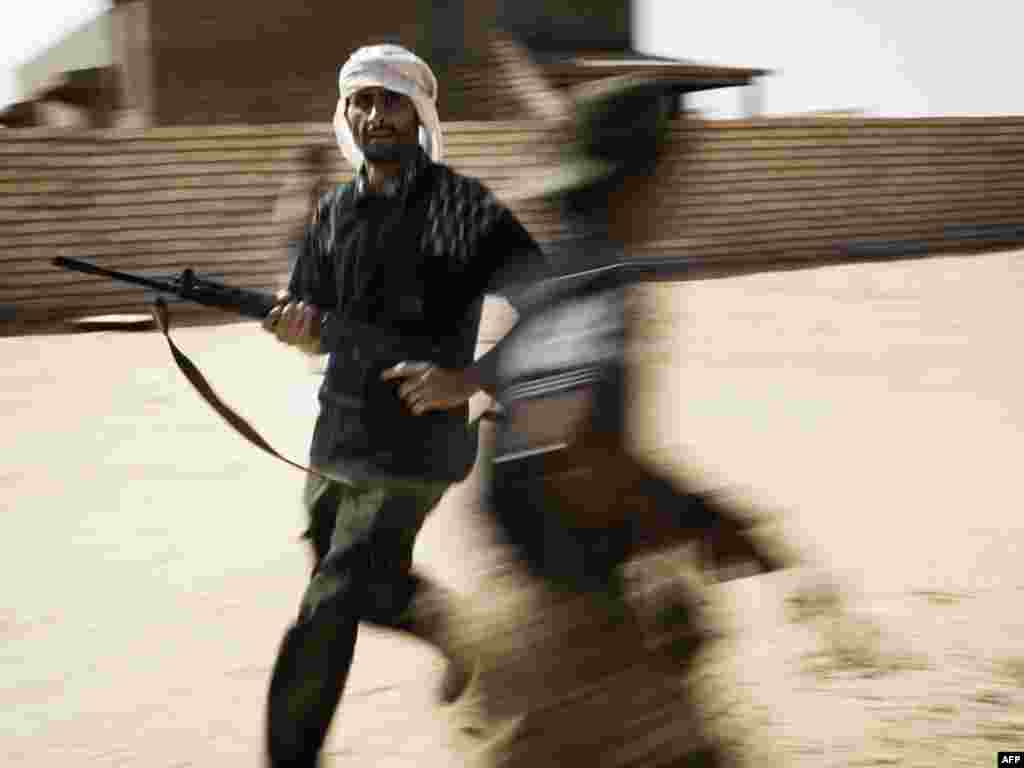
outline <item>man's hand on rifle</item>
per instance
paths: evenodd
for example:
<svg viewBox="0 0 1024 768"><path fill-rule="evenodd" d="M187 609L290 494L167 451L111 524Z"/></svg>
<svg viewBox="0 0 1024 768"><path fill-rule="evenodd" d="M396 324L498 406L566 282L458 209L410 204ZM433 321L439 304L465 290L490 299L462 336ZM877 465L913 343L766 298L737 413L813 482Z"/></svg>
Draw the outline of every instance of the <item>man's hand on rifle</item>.
<svg viewBox="0 0 1024 768"><path fill-rule="evenodd" d="M320 340L319 335L321 315L316 306L300 301L295 301L285 292L278 295L278 303L268 314L261 324L263 328L276 336L278 340L290 346L296 347L308 354L320 354Z"/></svg>

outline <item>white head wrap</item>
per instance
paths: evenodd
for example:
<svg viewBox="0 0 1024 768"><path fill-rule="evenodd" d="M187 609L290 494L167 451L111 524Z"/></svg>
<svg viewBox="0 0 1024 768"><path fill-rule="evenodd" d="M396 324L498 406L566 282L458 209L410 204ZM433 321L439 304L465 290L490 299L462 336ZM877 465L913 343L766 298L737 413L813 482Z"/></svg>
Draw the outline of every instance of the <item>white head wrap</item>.
<svg viewBox="0 0 1024 768"><path fill-rule="evenodd" d="M340 70L339 79L340 96L333 122L339 148L354 169L359 169L363 163L363 154L356 144L345 113L348 98L360 89L371 87L379 87L402 94L411 100L419 117L419 144L434 162L439 162L443 154L443 139L436 104L438 87L436 78L428 65L421 58L399 45L383 44L363 47L354 52Z"/></svg>

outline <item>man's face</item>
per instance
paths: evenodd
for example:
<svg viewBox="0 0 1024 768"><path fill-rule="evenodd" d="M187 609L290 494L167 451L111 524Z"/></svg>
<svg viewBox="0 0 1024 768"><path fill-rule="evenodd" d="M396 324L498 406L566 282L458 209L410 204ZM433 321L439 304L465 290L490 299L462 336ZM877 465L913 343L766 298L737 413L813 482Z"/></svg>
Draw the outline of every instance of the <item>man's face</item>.
<svg viewBox="0 0 1024 768"><path fill-rule="evenodd" d="M378 87L360 89L348 99L346 116L357 145L369 162L385 162L401 160L418 142L418 116L411 100L404 95Z"/></svg>

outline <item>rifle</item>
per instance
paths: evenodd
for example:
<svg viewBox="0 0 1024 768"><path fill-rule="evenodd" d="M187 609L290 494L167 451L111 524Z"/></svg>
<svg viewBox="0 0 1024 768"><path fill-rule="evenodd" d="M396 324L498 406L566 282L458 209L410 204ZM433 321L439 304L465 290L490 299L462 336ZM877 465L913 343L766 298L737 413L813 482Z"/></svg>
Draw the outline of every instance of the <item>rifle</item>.
<svg viewBox="0 0 1024 768"><path fill-rule="evenodd" d="M166 279L156 279L104 268L82 260L66 257L56 257L51 261L55 266L142 286L160 293L175 295L186 300L236 313L252 319L263 319L277 303L275 297L266 293L238 288L200 277L190 268L184 270L180 276Z"/></svg>
<svg viewBox="0 0 1024 768"><path fill-rule="evenodd" d="M238 288L197 277L192 269L185 269L179 278L155 279L104 268L74 258L56 257L51 261L55 266L109 278L149 288L158 292L175 295L187 300L237 313L245 317L263 319L278 302L272 295ZM169 310L163 296L158 296L154 303L153 317L167 342L176 365L205 401L250 443L291 466L319 477L330 477L320 471L293 461L278 452L240 415L217 395L200 370L177 346L170 336Z"/></svg>
<svg viewBox="0 0 1024 768"><path fill-rule="evenodd" d="M236 313L244 317L262 320L279 302L277 298L267 293L239 288L197 276L192 269L185 269L179 277L157 279L104 268L82 260L66 257L56 257L51 261L55 266L142 286L163 294L174 295L186 300ZM404 359L436 361L440 353L439 344L432 338L401 337L366 323L336 319L333 313L324 312L320 328L321 348L340 354L348 364L367 366L364 374L369 371L367 356L358 351L372 350L372 357L396 363ZM323 471L294 462L276 451L252 426L217 395L197 366L180 350L170 336L169 308L161 295L154 302L153 317L166 340L177 366L205 401L248 441L287 464L316 476L333 479ZM495 420L496 414L488 413L480 418Z"/></svg>
<svg viewBox="0 0 1024 768"><path fill-rule="evenodd" d="M163 294L170 294L185 300L235 313L247 318L262 320L279 302L275 296L263 292L239 288L198 276L191 268L186 268L180 276L167 278L152 278L104 268L82 260L66 257L56 257L51 261L55 266L142 286ZM367 323L347 319L341 321L330 312L323 312L319 332L322 349L331 351L344 350L357 346L364 350L371 350L380 358L436 360L441 348L435 339L423 337L400 336ZM166 316L166 305L159 297L156 301L158 311Z"/></svg>

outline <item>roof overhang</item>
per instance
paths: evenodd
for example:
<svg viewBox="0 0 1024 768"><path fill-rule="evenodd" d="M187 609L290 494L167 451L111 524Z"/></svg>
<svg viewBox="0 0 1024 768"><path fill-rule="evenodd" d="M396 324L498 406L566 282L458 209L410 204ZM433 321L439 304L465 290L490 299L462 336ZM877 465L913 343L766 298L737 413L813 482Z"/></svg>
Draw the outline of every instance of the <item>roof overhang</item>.
<svg viewBox="0 0 1024 768"><path fill-rule="evenodd" d="M676 84L675 90L681 93L750 85L757 79L773 73L768 69L732 67L646 56L632 51L609 51L581 54L549 55L538 61L539 66L553 85L560 88L569 87L587 81L628 74L667 80Z"/></svg>

